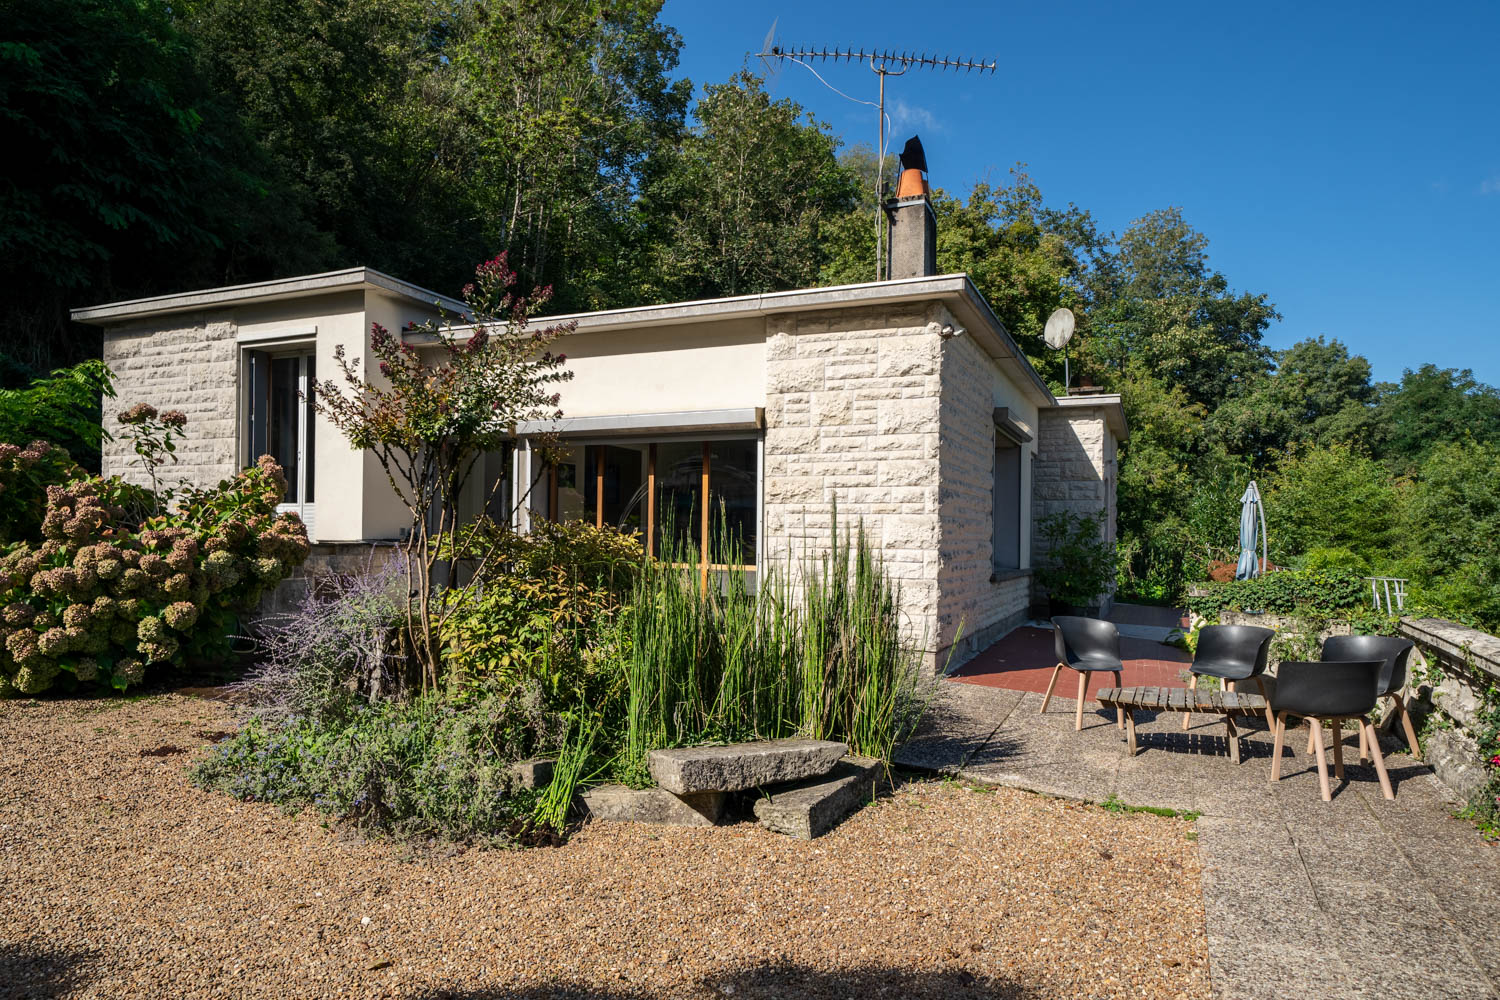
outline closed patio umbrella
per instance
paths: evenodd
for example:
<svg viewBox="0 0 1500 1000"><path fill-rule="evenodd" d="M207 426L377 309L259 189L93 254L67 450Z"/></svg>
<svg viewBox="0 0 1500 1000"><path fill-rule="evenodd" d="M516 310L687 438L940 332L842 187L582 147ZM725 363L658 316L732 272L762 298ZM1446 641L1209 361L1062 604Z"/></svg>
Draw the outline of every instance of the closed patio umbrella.
<svg viewBox="0 0 1500 1000"><path fill-rule="evenodd" d="M1263 566L1267 565L1266 552L1265 524L1262 503L1257 484L1252 479L1241 499L1242 509L1240 528L1240 554L1237 562L1235 579L1240 580L1248 579L1261 575ZM1257 531L1259 535L1261 552L1259 561L1256 553Z"/></svg>

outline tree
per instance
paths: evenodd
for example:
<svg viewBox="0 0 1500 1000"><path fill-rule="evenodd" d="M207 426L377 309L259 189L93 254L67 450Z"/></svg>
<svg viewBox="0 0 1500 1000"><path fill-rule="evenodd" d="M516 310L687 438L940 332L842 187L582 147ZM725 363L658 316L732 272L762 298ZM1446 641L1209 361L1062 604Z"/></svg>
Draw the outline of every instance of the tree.
<svg viewBox="0 0 1500 1000"><path fill-rule="evenodd" d="M169 7L154 0L33 0L2 4L7 39L0 43L0 147L9 151L0 170L0 284L8 290L0 325L7 351L35 372L98 354L96 331L70 331L67 310L82 294L96 300L120 293L144 295L168 282L177 287L209 277L235 221L254 225L257 179L241 150L241 137L218 97L197 72L192 39L183 34Z"/></svg>
<svg viewBox="0 0 1500 1000"><path fill-rule="evenodd" d="M1447 441L1435 445L1422 465L1403 514L1403 523L1425 596L1435 597L1441 606L1491 622L1500 621L1500 449L1489 443L1462 444Z"/></svg>
<svg viewBox="0 0 1500 1000"><path fill-rule="evenodd" d="M1500 444L1500 393L1495 388L1477 381L1471 369L1440 369L1429 362L1416 370L1405 370L1399 385L1384 384L1380 386L1376 417L1383 439L1380 455L1398 472L1411 471L1423 464L1434 448L1441 443L1467 441L1483 444Z"/></svg>
<svg viewBox="0 0 1500 1000"><path fill-rule="evenodd" d="M1383 465L1344 443L1317 447L1300 448L1288 454L1266 481L1265 504L1270 549L1275 559L1288 559L1317 548L1347 549L1377 568L1398 558L1401 540L1400 491Z"/></svg>
<svg viewBox="0 0 1500 1000"><path fill-rule="evenodd" d="M1099 363L1121 372L1127 359L1141 360L1153 376L1184 390L1190 399L1212 410L1224 400L1247 390L1270 369L1270 353L1261 343L1263 332L1279 315L1265 294L1233 293L1226 277L1208 265L1207 238L1187 224L1178 208L1155 211L1133 223L1120 240L1118 250L1099 265L1094 274L1093 343L1091 355Z"/></svg>
<svg viewBox="0 0 1500 1000"><path fill-rule="evenodd" d="M1337 338L1329 343L1321 337L1303 340L1286 350L1275 353L1275 372L1253 380L1247 392L1226 399L1210 417L1211 430L1233 452L1246 455L1258 463L1294 444L1358 443L1371 450L1378 448L1379 427L1373 405L1377 393L1370 381L1370 365L1364 357L1352 354Z"/></svg>
<svg viewBox="0 0 1500 1000"><path fill-rule="evenodd" d="M682 44L677 31L660 22L661 0L479 0L462 8L452 53L451 98L460 133L463 162L458 165L486 246L504 249L518 272L534 283L554 283L565 291L553 306L572 309L600 308L635 301L631 210L648 156L672 148L679 138L691 93L690 81L669 79Z"/></svg>
<svg viewBox="0 0 1500 1000"><path fill-rule="evenodd" d="M480 456L499 449L513 437L517 423L562 418L554 385L572 377L562 366L566 357L547 348L572 325L527 329L531 312L548 300L549 288L524 298L513 291L517 278L503 254L477 268L475 281L463 291L474 318L473 326L462 330L432 322L394 334L374 324L370 351L378 362L380 381L367 380L361 360L347 357L340 344L334 355L341 378L324 380L316 387L315 405L357 449L371 451L412 519L403 552L408 589L407 633L427 687L440 680L439 634L444 624L482 584L499 542L480 555L467 585L452 579L446 600L436 599L434 570L439 561L456 550L460 497ZM433 347L418 348L407 339L424 335L436 339ZM480 507L489 509L493 493ZM424 349L437 356L425 360Z"/></svg>
<svg viewBox="0 0 1500 1000"><path fill-rule="evenodd" d="M416 281L455 287L480 253L481 239L452 177L457 129L443 112L452 99L443 87L443 59L457 18L456 5L422 0L186 0L180 22L193 41L199 71L226 100L252 143L277 214L303 220L318 234L299 246L286 232L225 234L227 271L239 280L366 263Z"/></svg>
<svg viewBox="0 0 1500 1000"><path fill-rule="evenodd" d="M829 223L852 210L858 196L857 177L837 161L838 139L791 100L772 101L759 78L742 71L727 83L709 86L695 110L699 124L651 166L639 206L650 248L640 282L646 299L661 302L815 286L827 257L825 238Z"/></svg>

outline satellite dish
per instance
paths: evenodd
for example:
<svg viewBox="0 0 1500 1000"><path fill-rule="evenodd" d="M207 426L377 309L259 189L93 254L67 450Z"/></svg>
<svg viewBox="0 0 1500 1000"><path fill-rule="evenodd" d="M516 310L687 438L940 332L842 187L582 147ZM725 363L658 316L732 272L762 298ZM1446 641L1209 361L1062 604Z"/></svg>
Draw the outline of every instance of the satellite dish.
<svg viewBox="0 0 1500 1000"><path fill-rule="evenodd" d="M1075 329L1075 318L1070 309L1064 307L1056 310L1050 315L1045 325L1044 338L1047 345L1054 350L1063 349L1070 341Z"/></svg>

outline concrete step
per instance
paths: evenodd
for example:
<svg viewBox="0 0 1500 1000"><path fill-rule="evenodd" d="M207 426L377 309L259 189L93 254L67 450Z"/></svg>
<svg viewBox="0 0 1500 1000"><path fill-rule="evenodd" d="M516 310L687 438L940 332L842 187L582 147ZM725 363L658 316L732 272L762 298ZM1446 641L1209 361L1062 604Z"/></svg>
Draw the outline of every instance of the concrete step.
<svg viewBox="0 0 1500 1000"><path fill-rule="evenodd" d="M881 762L873 759L849 756L838 762L829 774L772 790L754 803L754 813L761 824L772 831L803 839L811 839L821 836L873 798L877 782L883 770Z"/></svg>
<svg viewBox="0 0 1500 1000"><path fill-rule="evenodd" d="M840 742L800 739L784 739L730 745L670 749L651 751L648 760L649 772L660 787L678 795L706 792L728 792L748 790L826 775L847 752L847 746Z"/></svg>
<svg viewBox="0 0 1500 1000"><path fill-rule="evenodd" d="M726 794L721 792L702 793L678 796L662 788L633 789L623 785L605 785L589 789L581 795L591 817L602 821L619 822L636 822L686 826L714 826L724 811Z"/></svg>

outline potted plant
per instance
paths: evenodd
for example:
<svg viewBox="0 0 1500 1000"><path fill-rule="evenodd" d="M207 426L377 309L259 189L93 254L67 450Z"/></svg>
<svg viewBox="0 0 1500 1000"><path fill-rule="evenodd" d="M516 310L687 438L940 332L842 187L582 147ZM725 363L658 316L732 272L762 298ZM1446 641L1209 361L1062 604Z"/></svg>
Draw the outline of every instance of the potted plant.
<svg viewBox="0 0 1500 1000"><path fill-rule="evenodd" d="M1058 511L1045 517L1039 523L1040 534L1046 545L1045 563L1036 570L1036 581L1048 592L1051 614L1082 614L1106 589L1115 576L1116 562L1114 548L1103 541L1103 514L1087 517Z"/></svg>

